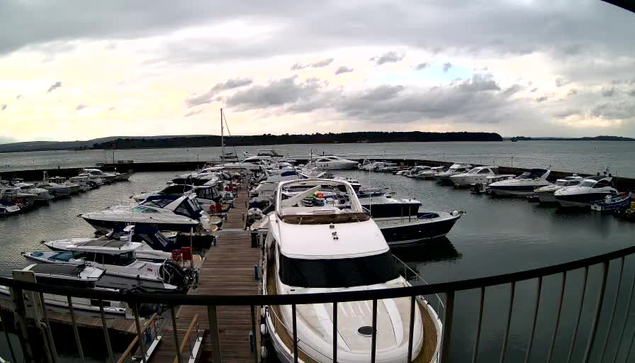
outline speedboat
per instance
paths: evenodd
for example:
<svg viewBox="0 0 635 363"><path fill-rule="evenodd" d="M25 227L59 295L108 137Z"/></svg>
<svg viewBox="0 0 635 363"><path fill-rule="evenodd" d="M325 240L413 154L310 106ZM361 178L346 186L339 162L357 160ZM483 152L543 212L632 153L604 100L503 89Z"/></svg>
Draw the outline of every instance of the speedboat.
<svg viewBox="0 0 635 363"><path fill-rule="evenodd" d="M131 197L136 201L140 203L151 197L162 196L175 196L179 197L188 194L192 194L196 195L197 200L204 210L209 210L209 208L222 198L215 186L207 185L198 186L178 184L172 184L159 191L139 193Z"/></svg>
<svg viewBox="0 0 635 363"><path fill-rule="evenodd" d="M95 180L100 179L107 184L109 184L115 181L116 175L117 174L110 173L106 173L99 169L95 168L86 168L88 169L83 169L83 173L79 174L82 175L86 175L88 176L90 180Z"/></svg>
<svg viewBox="0 0 635 363"><path fill-rule="evenodd" d="M315 165L317 167L324 170L345 170L358 168L358 162L351 160L332 155L324 155L316 158L313 162Z"/></svg>
<svg viewBox="0 0 635 363"><path fill-rule="evenodd" d="M470 164L455 163L449 167L446 171L440 172L434 175L434 177L438 182L452 184L451 176L468 172L472 167Z"/></svg>
<svg viewBox="0 0 635 363"><path fill-rule="evenodd" d="M443 172L447 170L447 167L443 166L439 166L435 167L432 167L426 170L421 171L414 175L414 178L426 180L430 180L434 179L436 175Z"/></svg>
<svg viewBox="0 0 635 363"><path fill-rule="evenodd" d="M20 212L21 208L17 205L5 202L6 201L0 200L0 216L8 216L16 214Z"/></svg>
<svg viewBox="0 0 635 363"><path fill-rule="evenodd" d="M468 187L474 184L479 183L486 183L488 176L496 175L498 167L494 166L481 166L470 169L468 172L451 175L450 178L451 182L457 187Z"/></svg>
<svg viewBox="0 0 635 363"><path fill-rule="evenodd" d="M41 182L39 182L36 184L38 188L46 189L50 195L55 199L70 197L71 193L71 188L67 185L63 184L59 184L49 180Z"/></svg>
<svg viewBox="0 0 635 363"><path fill-rule="evenodd" d="M160 230L178 231L187 232L200 226L206 230L209 226L209 217L199 204L195 195L191 194L178 197L169 195L151 196L137 206L114 206L102 211L82 214L82 218L96 229L105 232L117 229L121 230L130 224L145 226L154 226Z"/></svg>
<svg viewBox="0 0 635 363"><path fill-rule="evenodd" d="M87 264L104 270L104 276L96 282L97 286L108 288L123 289L138 288L154 292L186 292L192 280L191 274L175 263L167 260L161 263L142 261L136 257L136 251L141 247L141 243L122 241L113 241L107 244L97 245L68 245L65 251L42 251L26 252L22 255L28 259L39 263L60 265L62 266Z"/></svg>
<svg viewBox="0 0 635 363"><path fill-rule="evenodd" d="M410 169L402 174L400 175L403 175L407 177L412 178L416 177L416 175L420 173L430 169L432 167L428 166L420 165L419 166L415 166Z"/></svg>
<svg viewBox="0 0 635 363"><path fill-rule="evenodd" d="M500 196L520 196L524 197L532 195L536 189L550 184L547 180L551 170L539 169L531 169L514 178L492 183L487 187L491 195Z"/></svg>
<svg viewBox="0 0 635 363"><path fill-rule="evenodd" d="M452 228L464 212L456 211L449 212L441 211L427 211L425 212L419 212L415 215L411 216L379 218L373 218L380 229L389 246L406 246L423 242L429 240L444 237Z"/></svg>
<svg viewBox="0 0 635 363"><path fill-rule="evenodd" d="M41 264L32 264L23 269L23 271L30 271L34 273L38 283L63 286L74 287L93 288L101 278L105 271L99 268L87 265L63 265Z"/></svg>
<svg viewBox="0 0 635 363"><path fill-rule="evenodd" d="M544 186L536 189L535 192L535 196L540 203L558 203L554 195L555 192L565 187L578 185L584 178L577 175L573 175L565 178L557 179L555 183Z"/></svg>
<svg viewBox="0 0 635 363"><path fill-rule="evenodd" d="M277 191L276 211L268 216L263 283L263 293L267 295L314 294L407 287L409 283L401 276L387 244L375 222L365 213L351 186L344 181L310 179L281 183ZM281 362L333 362L333 331L337 332L337 362L368 362L372 346L372 335L376 334L376 361L381 362L403 362L407 360L410 325L412 329L412 356L415 361L438 362L442 325L436 313L422 297L417 297L411 325L410 298L377 299L376 325L373 333L373 301L340 302L337 306L337 323L332 315L333 305L328 303L291 305L268 306L264 307L265 329ZM293 326L296 332L298 356L294 357ZM296 187L304 191L297 193L288 193Z"/></svg>
<svg viewBox="0 0 635 363"><path fill-rule="evenodd" d="M115 176L114 181L129 181L130 178L134 172L132 169L131 169L124 173L114 172Z"/></svg>
<svg viewBox="0 0 635 363"><path fill-rule="evenodd" d="M564 187L558 190L554 193L554 196L560 205L564 207L588 207L594 202L602 201L607 196L613 196L618 194L618 190L614 187L611 176L595 176L584 179L577 185Z"/></svg>
<svg viewBox="0 0 635 363"><path fill-rule="evenodd" d="M47 189L35 187L34 184L21 182L16 182L18 183L13 183L13 186L23 193L36 195L35 196L34 202L47 203L52 199L52 197Z"/></svg>

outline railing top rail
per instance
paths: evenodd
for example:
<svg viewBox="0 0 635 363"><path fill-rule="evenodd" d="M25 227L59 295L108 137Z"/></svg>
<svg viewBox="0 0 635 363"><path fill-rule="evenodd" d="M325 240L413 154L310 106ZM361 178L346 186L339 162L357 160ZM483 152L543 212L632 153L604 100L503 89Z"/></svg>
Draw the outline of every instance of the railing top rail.
<svg viewBox="0 0 635 363"><path fill-rule="evenodd" d="M309 304L394 298L418 295L430 295L440 293L473 289L532 279L564 272L598 264L635 253L635 245L620 250L564 263L522 271L485 277L417 286L376 290L349 291L332 293L280 295L192 295L170 294L116 293L115 292L56 286L18 281L0 276L0 285L32 291L61 295L67 295L84 298L142 303L148 303L182 305L231 305L235 306Z"/></svg>

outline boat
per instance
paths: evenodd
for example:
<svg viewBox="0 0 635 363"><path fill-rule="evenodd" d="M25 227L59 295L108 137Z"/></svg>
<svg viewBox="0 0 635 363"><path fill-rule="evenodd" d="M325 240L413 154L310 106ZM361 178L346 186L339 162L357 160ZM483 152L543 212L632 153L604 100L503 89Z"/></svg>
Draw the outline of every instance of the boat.
<svg viewBox="0 0 635 363"><path fill-rule="evenodd" d="M128 171L124 173L120 173L115 171L115 176L114 181L129 181L130 178L134 172L132 169L129 169Z"/></svg>
<svg viewBox="0 0 635 363"><path fill-rule="evenodd" d="M485 177L486 181L484 183L480 182L475 183L471 185L471 190L472 194L490 194L489 185L501 181L512 179L517 176L513 174L495 174L497 175L492 175Z"/></svg>
<svg viewBox="0 0 635 363"><path fill-rule="evenodd" d="M351 186L344 181L310 179L281 183L276 194L276 211L268 216L263 283L263 295L277 295L367 290L406 287L410 285L399 273L389 247L375 222L365 213ZM332 304L311 304L268 306L264 308L265 330L280 362L333 362L332 331L337 330L337 362L368 362L372 345L373 325L372 301L339 302L337 324L333 327ZM408 356L408 339L410 324L410 297L377 300L376 331L376 361L381 362L404 362ZM438 362L442 325L436 313L423 297L417 297L412 324L412 357L417 361ZM296 326L298 357L294 357L293 330ZM295 187L305 188L301 193L289 193ZM292 314L296 310L296 319Z"/></svg>
<svg viewBox="0 0 635 363"><path fill-rule="evenodd" d="M27 259L40 263L65 266L86 265L97 267L104 270L104 276L96 282L96 286L118 289L140 289L150 292L183 293L188 290L193 278L192 274L174 262L166 260L160 263L139 260L136 256L136 251L141 247L141 243L122 241L113 241L107 244L95 245L68 245L64 251L44 251L24 252L23 256Z"/></svg>
<svg viewBox="0 0 635 363"><path fill-rule="evenodd" d="M418 165L420 166L415 166L410 169L401 175L408 177L409 178L415 178L417 174L428 170L432 167L423 165Z"/></svg>
<svg viewBox="0 0 635 363"><path fill-rule="evenodd" d="M455 163L446 170L433 175L437 182L444 184L452 184L451 176L468 172L472 167L470 164Z"/></svg>
<svg viewBox="0 0 635 363"><path fill-rule="evenodd" d="M89 190L94 189L98 187L94 182L90 181L89 177L86 175L81 175L83 176L78 175L70 178L69 179L70 182L78 185L79 187L79 191L81 192L85 192Z"/></svg>
<svg viewBox="0 0 635 363"><path fill-rule="evenodd" d="M540 203L558 203L554 195L555 191L559 190L565 187L578 185L584 178L577 175L573 175L561 179L557 179L555 183L551 184L535 189L534 195Z"/></svg>
<svg viewBox="0 0 635 363"><path fill-rule="evenodd" d="M221 198L221 196L216 187L212 185L203 185L199 186L180 184L171 184L161 190L152 192L145 192L132 196L131 198L140 203L151 197L164 196L173 196L178 197L189 194L195 195L198 202L204 210L208 210L211 206L216 204Z"/></svg>
<svg viewBox="0 0 635 363"><path fill-rule="evenodd" d="M4 217L17 214L21 211L20 207L18 205L7 203L6 201L0 200L0 216L4 216Z"/></svg>
<svg viewBox="0 0 635 363"><path fill-rule="evenodd" d="M368 210L370 214L373 218L400 217L415 216L421 206L421 202L415 199L405 198L394 198L384 190L375 189L370 193L358 193L360 202L364 208Z"/></svg>
<svg viewBox="0 0 635 363"><path fill-rule="evenodd" d="M36 183L37 188L41 188L47 190L50 195L51 195L53 199L59 199L69 197L71 194L71 189L68 185L55 183L49 180L44 181ZM79 185L78 188L79 190Z"/></svg>
<svg viewBox="0 0 635 363"><path fill-rule="evenodd" d="M460 173L450 176L451 181L455 187L469 187L474 184L479 183L486 183L488 175L489 176L497 175L498 167L494 166L479 166L475 167L464 173Z"/></svg>
<svg viewBox="0 0 635 363"><path fill-rule="evenodd" d="M414 175L414 178L426 180L431 180L435 179L435 175L439 173L441 173L447 170L447 167L443 166L438 166L436 167L430 167L429 169L423 170Z"/></svg>
<svg viewBox="0 0 635 363"><path fill-rule="evenodd" d="M440 211L428 211L424 212L418 212L415 216L379 218L373 218L380 229L389 246L393 247L398 246L406 246L420 243L429 240L444 237L452 228L465 212L455 211L450 212Z"/></svg>
<svg viewBox="0 0 635 363"><path fill-rule="evenodd" d="M347 159L332 155L325 155L317 157L314 161L310 162L315 165L317 168L325 170L346 170L358 168L359 163L355 161Z"/></svg>
<svg viewBox="0 0 635 363"><path fill-rule="evenodd" d="M95 168L87 168L82 170L84 171L78 175L83 175L88 176L90 180L99 180L103 182L103 183L110 184L115 181L116 175L117 174L110 173L106 173L99 169Z"/></svg>
<svg viewBox="0 0 635 363"><path fill-rule="evenodd" d="M205 229L209 226L209 218L198 202L196 196L191 194L178 197L170 195L151 196L137 206L114 206L102 211L85 213L80 216L99 231L108 232L114 229L121 230L131 223L138 226L154 226L160 230L188 232L192 229L196 230L200 226Z"/></svg>
<svg viewBox="0 0 635 363"><path fill-rule="evenodd" d="M72 287L93 288L101 278L105 271L99 268L87 265L64 265L42 264L33 264L24 268L22 271L29 271L33 272L38 283L53 285Z"/></svg>
<svg viewBox="0 0 635 363"><path fill-rule="evenodd" d="M551 170L539 169L531 169L518 176L511 179L508 179L491 183L487 188L491 195L500 196L519 196L526 197L532 195L536 189L550 184L547 180Z"/></svg>
<svg viewBox="0 0 635 363"><path fill-rule="evenodd" d="M599 175L600 176L589 177L583 180L577 185L565 187L558 190L553 195L562 207L589 207L594 202L602 201L607 195L611 196L615 196L619 193L613 184L612 177Z"/></svg>
<svg viewBox="0 0 635 363"><path fill-rule="evenodd" d="M89 246L98 247L119 246L129 242L138 242L142 244L135 252L138 259L146 261L161 262L171 258L171 252L180 247L176 243L176 233L169 233L169 236L163 233L154 227L132 226L128 226L122 231L112 230L104 236L83 238L69 238L44 242L45 246L54 251L69 251L68 246Z"/></svg>
<svg viewBox="0 0 635 363"><path fill-rule="evenodd" d="M620 211L628 209L631 205L633 199L631 194L623 193L618 195L607 195L604 200L591 203L591 210L597 211L603 213L611 213Z"/></svg>

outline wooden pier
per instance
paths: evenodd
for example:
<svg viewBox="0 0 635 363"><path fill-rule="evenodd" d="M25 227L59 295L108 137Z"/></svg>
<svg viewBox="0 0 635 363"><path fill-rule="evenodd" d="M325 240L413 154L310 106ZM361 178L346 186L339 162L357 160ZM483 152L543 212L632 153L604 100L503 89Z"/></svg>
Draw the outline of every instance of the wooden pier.
<svg viewBox="0 0 635 363"><path fill-rule="evenodd" d="M255 279L254 266L259 266L260 256L260 248L251 248L251 239L249 231L245 230L243 217L247 215L247 195L246 191L239 191L233 208L228 214L227 218L218 234L217 246L213 247L208 251L200 271L198 289L190 291L190 294L213 295L254 295L259 293L259 281ZM215 354L219 352L223 362L254 362L256 358L254 354L259 353L259 340L260 314L259 307L255 308L256 320L256 334L255 343L251 342L250 334L251 328L251 312L249 307L218 306L217 311L217 320L219 329L220 351L214 353L209 327L208 307L202 306L182 306L177 313L177 328L179 344L183 348L181 362L189 362L190 353L187 340L195 339L196 324L191 324L195 318L200 329L204 331L204 336L202 350L196 358L200 362L213 362ZM160 344L149 360L153 363L171 363L176 362L174 335L173 330L166 331Z"/></svg>

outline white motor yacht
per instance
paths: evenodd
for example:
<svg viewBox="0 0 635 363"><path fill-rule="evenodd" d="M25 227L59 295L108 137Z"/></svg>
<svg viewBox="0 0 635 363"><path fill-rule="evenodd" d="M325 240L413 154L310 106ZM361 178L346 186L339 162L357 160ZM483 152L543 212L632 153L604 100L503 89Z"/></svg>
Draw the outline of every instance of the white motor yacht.
<svg viewBox="0 0 635 363"><path fill-rule="evenodd" d="M557 201L554 195L555 192L565 187L578 185L585 178L575 175L567 177L561 179L557 179L555 183L542 187L535 189L535 196L540 203L556 203Z"/></svg>
<svg viewBox="0 0 635 363"><path fill-rule="evenodd" d="M273 295L315 293L326 293L406 287L410 284L400 275L383 235L373 220L364 212L351 186L343 181L311 179L281 183L276 194L276 211L268 216L263 289L264 294ZM280 362L333 362L333 304L296 304L297 345L299 356L294 358L292 341L294 321L292 307L288 305L265 307L265 326ZM338 339L337 350L337 362L369 362L373 332L373 301L339 302L336 331ZM407 360L410 313L410 297L377 300L376 330L376 361L381 362L403 362ZM442 326L437 314L423 298L419 297L414 311L412 353L414 361L437 362ZM303 192L295 193L296 187Z"/></svg>
<svg viewBox="0 0 635 363"><path fill-rule="evenodd" d="M471 168L473 167L469 164L454 163L445 171L437 173L434 177L438 182L443 183L447 183L452 184L451 176L468 172Z"/></svg>
<svg viewBox="0 0 635 363"><path fill-rule="evenodd" d="M81 217L96 229L101 231L108 232L114 229L121 230L130 224L145 226L155 226L160 230L178 231L189 232L191 228L195 230L200 226L205 229L210 227L209 217L197 201L196 195L189 194L178 197L167 195L153 196L148 198L142 203L136 206L114 206L102 211L82 214Z"/></svg>
<svg viewBox="0 0 635 363"><path fill-rule="evenodd" d="M500 196L520 196L524 197L533 195L535 189L548 185L550 184L547 180L551 170L539 169L531 169L514 178L500 181L489 184L488 189L491 195Z"/></svg>
<svg viewBox="0 0 635 363"><path fill-rule="evenodd" d="M432 167L423 165L418 165L420 166L415 166L409 170L402 174L403 175L410 178L415 178L418 174L428 170Z"/></svg>
<svg viewBox="0 0 635 363"><path fill-rule="evenodd" d="M92 180L100 179L107 184L109 184L115 181L116 175L117 174L110 173L106 173L99 169L95 168L86 168L88 169L84 169L82 174L79 175L87 175L91 181Z"/></svg>
<svg viewBox="0 0 635 363"><path fill-rule="evenodd" d="M358 168L359 163L355 161L347 159L332 155L324 155L316 158L313 162L315 165L317 167L324 170L345 170Z"/></svg>
<svg viewBox="0 0 635 363"><path fill-rule="evenodd" d="M37 202L47 203L53 198L47 190L43 188L39 188L30 183L19 182L12 185L23 193L36 195L34 201Z"/></svg>
<svg viewBox="0 0 635 363"><path fill-rule="evenodd" d="M465 173L461 173L450 176L450 179L456 187L468 187L474 184L479 183L487 183L487 177L490 176L496 175L498 167L494 166L479 166L471 169Z"/></svg>
<svg viewBox="0 0 635 363"><path fill-rule="evenodd" d="M63 265L81 265L88 264L105 271L103 277L96 282L97 286L109 288L124 289L142 288L147 291L160 292L183 292L187 290L191 282L191 275L178 265L170 261L159 263L138 260L135 252L141 247L141 243L114 240L104 244L68 245L64 251L39 251L22 253L25 258L39 263Z"/></svg>
<svg viewBox="0 0 635 363"><path fill-rule="evenodd" d="M618 195L618 190L614 187L611 176L595 176L584 179L577 185L564 187L554 192L555 199L564 207L589 207L594 202L602 201L608 195Z"/></svg>
<svg viewBox="0 0 635 363"><path fill-rule="evenodd" d="M435 167L432 167L426 170L423 170L414 175L414 178L426 180L430 180L434 179L436 175L443 172L447 170L447 167L443 166L439 166Z"/></svg>
<svg viewBox="0 0 635 363"><path fill-rule="evenodd" d="M215 186L207 185L198 186L177 184L172 184L159 191L139 193L131 197L136 201L140 203L151 197L162 196L178 196L178 197L189 194L195 194L198 202L204 210L210 210L211 206L215 205L217 201L221 199L221 195Z"/></svg>

